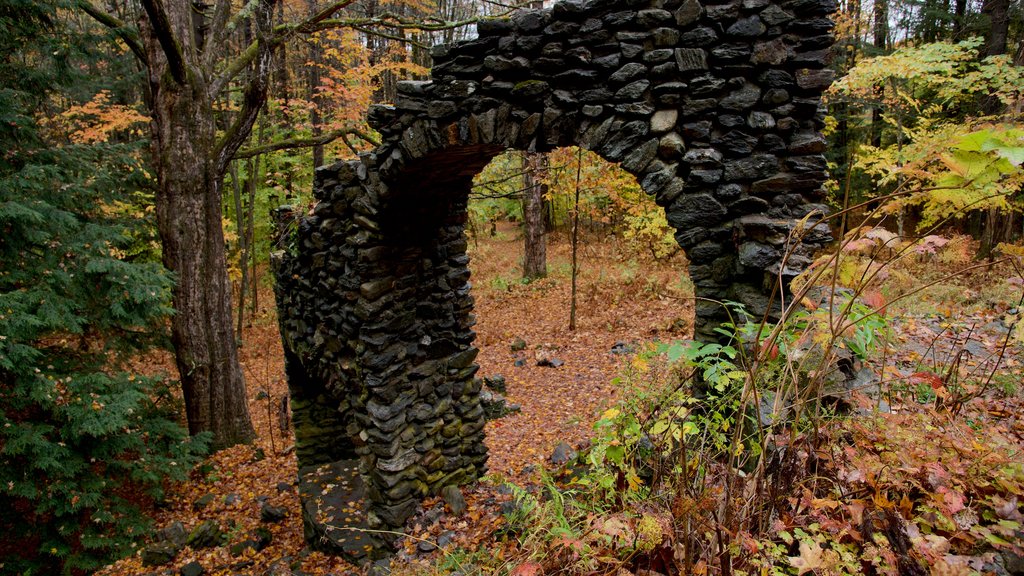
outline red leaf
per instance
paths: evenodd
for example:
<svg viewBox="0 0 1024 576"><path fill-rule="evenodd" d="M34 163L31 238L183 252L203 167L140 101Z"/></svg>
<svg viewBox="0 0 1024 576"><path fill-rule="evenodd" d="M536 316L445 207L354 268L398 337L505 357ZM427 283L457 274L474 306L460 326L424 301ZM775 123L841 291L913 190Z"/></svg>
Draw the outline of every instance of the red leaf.
<svg viewBox="0 0 1024 576"><path fill-rule="evenodd" d="M543 572L543 567L538 563L532 562L528 562L519 565L509 572L509 576L540 576Z"/></svg>
<svg viewBox="0 0 1024 576"><path fill-rule="evenodd" d="M933 373L925 372L915 372L909 376L910 382L914 384L927 384L937 391L944 388L944 383L941 377Z"/></svg>
<svg viewBox="0 0 1024 576"><path fill-rule="evenodd" d="M885 316L887 302L883 295L877 290L864 291L861 297L863 303L876 311L879 315Z"/></svg>

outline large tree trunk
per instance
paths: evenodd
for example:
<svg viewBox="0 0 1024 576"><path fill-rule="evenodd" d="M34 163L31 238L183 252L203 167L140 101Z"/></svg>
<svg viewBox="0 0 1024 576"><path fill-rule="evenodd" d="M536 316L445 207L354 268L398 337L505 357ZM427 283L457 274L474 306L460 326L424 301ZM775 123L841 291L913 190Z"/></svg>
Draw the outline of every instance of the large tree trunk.
<svg viewBox="0 0 1024 576"><path fill-rule="evenodd" d="M218 157L215 121L204 78L196 68L189 69L186 77L178 66L177 79L153 27L144 22L142 37L147 53L152 94L152 150L157 179L156 208L157 223L163 250L163 263L177 276L172 298L175 309L171 329L190 433L211 432L214 449L251 441L255 436L248 409L247 395L232 330L231 287L228 279L222 223L222 185L226 164ZM192 37L188 25L189 3L172 1L166 5L169 26L180 40Z"/></svg>
<svg viewBox="0 0 1024 576"><path fill-rule="evenodd" d="M546 266L546 246L544 216L544 203L545 187L540 181L539 169L543 160L540 154L533 154L523 153L522 160L524 189L523 198L524 247L523 274L524 278L533 279L545 277L547 273Z"/></svg>
<svg viewBox="0 0 1024 576"><path fill-rule="evenodd" d="M984 0L982 7L982 12L988 19L988 27L985 37L985 45L983 56L1001 55L1006 53L1009 20L1009 10L1010 4L1009 0Z"/></svg>

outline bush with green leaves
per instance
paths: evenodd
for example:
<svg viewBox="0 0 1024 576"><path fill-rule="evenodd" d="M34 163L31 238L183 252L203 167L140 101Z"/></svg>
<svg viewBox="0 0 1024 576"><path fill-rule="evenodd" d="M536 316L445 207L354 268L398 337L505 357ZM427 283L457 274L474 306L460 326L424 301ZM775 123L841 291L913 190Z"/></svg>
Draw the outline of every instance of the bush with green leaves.
<svg viewBox="0 0 1024 576"><path fill-rule="evenodd" d="M134 375L126 363L139 352L165 341L171 279L166 271L156 263L133 263L124 259L133 240L129 227L138 223L114 204L146 186L139 144L62 145L47 140L37 123L43 105L61 89L60 81L70 80L73 36L60 26L59 6L53 3L0 0L0 255L0 572L7 574L47 574L87 572L128 551L149 526L141 507L162 497L166 481L184 478L205 448L205 438L190 439L180 424L165 380Z"/></svg>

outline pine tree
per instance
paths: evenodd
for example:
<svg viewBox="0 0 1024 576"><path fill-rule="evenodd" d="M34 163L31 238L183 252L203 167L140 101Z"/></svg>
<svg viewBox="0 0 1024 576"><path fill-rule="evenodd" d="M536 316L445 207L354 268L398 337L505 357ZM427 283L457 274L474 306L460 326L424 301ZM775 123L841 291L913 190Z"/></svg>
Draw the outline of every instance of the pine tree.
<svg viewBox="0 0 1024 576"><path fill-rule="evenodd" d="M75 80L80 39L60 24L60 5L50 0L0 0L0 573L50 574L94 569L128 547L148 526L138 504L159 497L166 479L182 479L204 448L205 437L191 441L176 419L168 389L161 379L139 377L124 369L130 355L163 341L172 280L159 264L127 261L133 237L128 226L133 216L118 206L147 183L138 144L73 144L56 142L41 122L41 111Z"/></svg>

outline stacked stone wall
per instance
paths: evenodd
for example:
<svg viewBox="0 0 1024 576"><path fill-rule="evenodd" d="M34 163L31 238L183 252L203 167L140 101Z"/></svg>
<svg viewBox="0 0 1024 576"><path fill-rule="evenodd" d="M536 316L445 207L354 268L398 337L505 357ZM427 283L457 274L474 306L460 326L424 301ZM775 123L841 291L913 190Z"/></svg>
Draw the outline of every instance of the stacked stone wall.
<svg viewBox="0 0 1024 576"><path fill-rule="evenodd" d="M713 301L740 300L754 315L772 311L769 290L774 279L789 280L810 262L811 251L832 239L825 224L797 224L812 211L824 212L822 185L826 177L820 95L833 79L825 64L831 37L833 0L734 0L702 3L698 0L594 0L558 3L550 10L519 10L509 18L480 21L476 40L433 48L432 81L400 81L395 105L371 107L369 118L384 140L375 151L316 171L316 206L283 239L290 247L276 259L278 305L293 394L299 462L355 456L366 489L370 527L399 528L422 497L478 477L486 466L469 277L464 229L470 180L496 155L509 148L541 152L576 144L622 165L663 208L691 262L690 273L698 295L697 336L707 337L726 313ZM333 409L332 418L316 417L317 406ZM304 433L297 429L316 419L318 428Z"/></svg>

